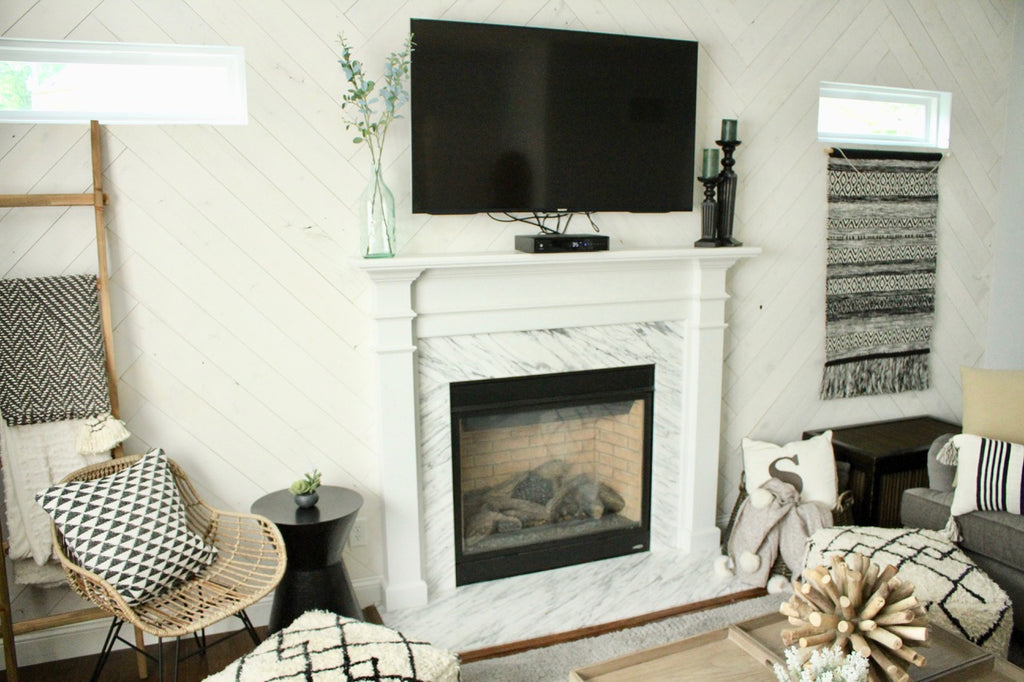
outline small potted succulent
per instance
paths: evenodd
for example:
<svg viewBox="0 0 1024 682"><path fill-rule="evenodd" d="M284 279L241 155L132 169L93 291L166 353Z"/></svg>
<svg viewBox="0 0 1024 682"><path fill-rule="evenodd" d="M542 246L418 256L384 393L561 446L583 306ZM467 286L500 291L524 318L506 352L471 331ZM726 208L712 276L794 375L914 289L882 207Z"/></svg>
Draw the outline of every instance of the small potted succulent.
<svg viewBox="0 0 1024 682"><path fill-rule="evenodd" d="M312 472L305 474L303 478L297 480L292 483L289 488L289 492L293 494L296 505L301 508L310 508L316 505L319 498L317 491L321 484L321 474L315 467Z"/></svg>

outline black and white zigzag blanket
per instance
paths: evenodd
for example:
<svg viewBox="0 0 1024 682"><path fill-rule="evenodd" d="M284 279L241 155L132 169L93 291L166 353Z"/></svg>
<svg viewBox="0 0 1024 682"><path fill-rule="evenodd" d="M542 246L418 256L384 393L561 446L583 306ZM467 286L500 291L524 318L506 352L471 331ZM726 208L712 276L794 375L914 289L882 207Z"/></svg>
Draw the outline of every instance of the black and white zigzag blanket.
<svg viewBox="0 0 1024 682"><path fill-rule="evenodd" d="M20 425L90 417L110 410L96 275L73 275L38 278L0 280L0 411L9 425Z"/></svg>
<svg viewBox="0 0 1024 682"><path fill-rule="evenodd" d="M936 267L937 167L942 155L849 150L835 150L828 163L828 251L826 293L826 359L820 397L828 399L924 390L929 386L928 359L934 310L934 284Z"/></svg>

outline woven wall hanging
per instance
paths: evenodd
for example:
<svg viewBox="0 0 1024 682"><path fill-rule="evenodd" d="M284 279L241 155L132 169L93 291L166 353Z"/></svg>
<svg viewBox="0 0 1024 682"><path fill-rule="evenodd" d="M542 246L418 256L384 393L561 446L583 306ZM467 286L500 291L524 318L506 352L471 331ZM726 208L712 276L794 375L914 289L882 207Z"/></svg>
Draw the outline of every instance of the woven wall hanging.
<svg viewBox="0 0 1024 682"><path fill-rule="evenodd" d="M929 385L928 359L934 311L934 284L936 264L937 170L942 154L931 154L833 149L828 162L828 251L826 289L826 358L820 395L824 399L884 394L927 389Z"/></svg>

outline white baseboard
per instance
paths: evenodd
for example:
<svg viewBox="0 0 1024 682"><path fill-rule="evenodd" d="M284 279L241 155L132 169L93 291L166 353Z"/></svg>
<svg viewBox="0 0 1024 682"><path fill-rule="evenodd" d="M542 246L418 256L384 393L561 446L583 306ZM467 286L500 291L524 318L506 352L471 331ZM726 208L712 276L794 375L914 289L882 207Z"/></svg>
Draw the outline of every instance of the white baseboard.
<svg viewBox="0 0 1024 682"><path fill-rule="evenodd" d="M96 620L27 633L16 637L16 653L19 668L64 659L97 655L101 649L110 624L109 617ZM362 607L382 603L381 578L370 578L352 582L357 596ZM249 617L256 627L268 625L273 595L269 595L246 610ZM208 635L233 631L241 628L241 622L234 618L228 618L207 629ZM122 637L133 640L132 630L126 626L122 631ZM126 645L118 641L114 649L126 649ZM147 644L154 643L156 638L146 637ZM0 658L0 670L5 666Z"/></svg>

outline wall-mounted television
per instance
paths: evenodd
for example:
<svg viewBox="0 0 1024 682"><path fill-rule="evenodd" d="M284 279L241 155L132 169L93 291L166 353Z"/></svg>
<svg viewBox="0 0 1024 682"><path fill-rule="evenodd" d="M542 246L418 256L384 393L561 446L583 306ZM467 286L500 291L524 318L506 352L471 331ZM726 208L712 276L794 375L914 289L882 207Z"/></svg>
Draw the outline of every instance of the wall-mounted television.
<svg viewBox="0 0 1024 682"><path fill-rule="evenodd" d="M419 19L410 20L415 45L411 67L412 205L414 213L459 214L490 212L661 212L693 210L697 42L563 30Z"/></svg>

